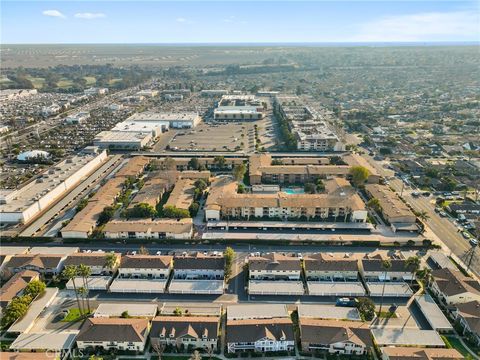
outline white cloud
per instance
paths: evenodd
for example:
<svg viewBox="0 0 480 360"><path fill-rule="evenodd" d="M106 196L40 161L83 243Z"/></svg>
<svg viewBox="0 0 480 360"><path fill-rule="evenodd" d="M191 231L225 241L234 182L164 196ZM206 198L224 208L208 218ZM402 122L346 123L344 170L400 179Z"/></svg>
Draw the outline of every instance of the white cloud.
<svg viewBox="0 0 480 360"><path fill-rule="evenodd" d="M182 17L180 17L176 19L176 22L182 23L186 23L187 21L188 20Z"/></svg>
<svg viewBox="0 0 480 360"><path fill-rule="evenodd" d="M94 13L86 12L84 13L77 13L73 16L76 18L87 19L89 20L99 18L103 18L107 16L103 13Z"/></svg>
<svg viewBox="0 0 480 360"><path fill-rule="evenodd" d="M374 42L395 42L457 40L462 40L475 38L479 28L479 17L477 13L472 11L457 11L453 12L440 12L422 13L406 15L389 16L361 25L359 32L351 41Z"/></svg>
<svg viewBox="0 0 480 360"><path fill-rule="evenodd" d="M65 15L60 12L61 11L55 10L46 10L41 13L45 16L53 17L64 18L65 18Z"/></svg>

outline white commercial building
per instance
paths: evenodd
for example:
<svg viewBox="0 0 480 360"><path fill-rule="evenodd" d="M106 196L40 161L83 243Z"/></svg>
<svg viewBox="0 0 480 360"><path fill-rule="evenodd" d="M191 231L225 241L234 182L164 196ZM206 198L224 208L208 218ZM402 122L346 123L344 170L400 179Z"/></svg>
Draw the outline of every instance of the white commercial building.
<svg viewBox="0 0 480 360"><path fill-rule="evenodd" d="M35 179L34 179L20 189L7 191L0 191L0 223L27 223L46 209L99 167L107 158L107 153L104 151L98 154L80 154L69 158L53 166Z"/></svg>
<svg viewBox="0 0 480 360"><path fill-rule="evenodd" d="M127 119L128 122L155 123L159 126L165 128L192 128L199 124L201 118L197 112L149 112L138 113L131 116Z"/></svg>
<svg viewBox="0 0 480 360"><path fill-rule="evenodd" d="M153 137L159 137L162 133L162 127L154 123L142 122L126 121L122 121L124 122L117 123L110 131L133 132L151 132Z"/></svg>
<svg viewBox="0 0 480 360"><path fill-rule="evenodd" d="M232 121L243 120L258 120L263 118L264 114L264 110L263 105L260 100L256 99L254 95L224 95L214 111L214 120L228 120Z"/></svg>
<svg viewBox="0 0 480 360"><path fill-rule="evenodd" d="M150 144L153 138L151 131L102 131L94 138L93 142L94 146L97 146L101 148L118 149L125 149L138 150Z"/></svg>
<svg viewBox="0 0 480 360"><path fill-rule="evenodd" d="M79 124L84 122L90 118L90 113L88 112L80 112L75 114L67 116L64 121L68 124Z"/></svg>

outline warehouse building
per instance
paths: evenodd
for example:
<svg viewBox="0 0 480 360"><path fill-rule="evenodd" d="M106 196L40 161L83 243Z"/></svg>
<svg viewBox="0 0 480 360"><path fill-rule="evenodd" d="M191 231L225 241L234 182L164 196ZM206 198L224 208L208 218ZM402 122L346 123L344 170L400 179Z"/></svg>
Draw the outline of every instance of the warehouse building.
<svg viewBox="0 0 480 360"><path fill-rule="evenodd" d="M163 128L163 129L174 128L193 128L199 124L201 120L201 118L198 113L194 112L144 112L135 114L129 117L126 121L130 122L147 123L154 123Z"/></svg>
<svg viewBox="0 0 480 360"><path fill-rule="evenodd" d="M86 154L82 153L66 159L61 162L54 165L21 188L16 190L4 190L0 191L0 223L27 223L46 209L99 167L107 158L107 153L104 151L98 154Z"/></svg>

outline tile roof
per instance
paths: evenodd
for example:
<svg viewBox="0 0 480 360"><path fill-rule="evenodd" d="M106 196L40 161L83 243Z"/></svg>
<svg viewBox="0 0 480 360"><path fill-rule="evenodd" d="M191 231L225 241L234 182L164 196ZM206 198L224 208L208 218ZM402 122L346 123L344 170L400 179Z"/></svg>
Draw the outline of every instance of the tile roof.
<svg viewBox="0 0 480 360"><path fill-rule="evenodd" d="M170 267L173 257L171 256L146 255L124 255L121 260L120 268L137 268L152 269L150 268L157 269L165 269Z"/></svg>
<svg viewBox="0 0 480 360"><path fill-rule="evenodd" d="M295 341L293 330L292 321L288 318L275 318L271 319L259 319L237 320L228 320L226 328L226 343L253 342L266 338L275 341L280 341L282 337L287 341Z"/></svg>
<svg viewBox="0 0 480 360"><path fill-rule="evenodd" d="M142 319L104 318L88 318L82 326L76 340L79 341L107 341L130 342L143 342L147 333L149 321L146 319Z"/></svg>

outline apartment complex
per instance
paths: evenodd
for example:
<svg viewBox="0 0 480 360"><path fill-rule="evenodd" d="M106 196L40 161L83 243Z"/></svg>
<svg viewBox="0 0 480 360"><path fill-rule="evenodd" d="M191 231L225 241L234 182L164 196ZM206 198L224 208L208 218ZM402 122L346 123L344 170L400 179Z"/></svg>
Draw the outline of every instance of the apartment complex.
<svg viewBox="0 0 480 360"><path fill-rule="evenodd" d="M323 117L307 105L299 98L295 96L276 96L274 105L279 115L286 121L290 130L297 140L297 149L303 151L321 151L325 152L336 151L345 151L345 146L333 130L330 124L322 118Z"/></svg>
<svg viewBox="0 0 480 360"><path fill-rule="evenodd" d="M103 231L106 238L113 239L190 239L193 234L193 223L191 218L185 218L183 219L158 219L120 220L114 220L109 222L104 226Z"/></svg>
<svg viewBox="0 0 480 360"><path fill-rule="evenodd" d="M206 202L205 211L206 220L219 220L224 218L233 219L269 218L278 219L303 218L310 219L314 218L333 221L365 222L367 217L367 211L362 200L351 186L345 179L337 178L325 181L325 193L319 194L290 194L285 192L267 193L237 193L237 183L231 179L223 177L215 180L211 185L209 195Z"/></svg>
<svg viewBox="0 0 480 360"><path fill-rule="evenodd" d="M395 192L391 190L388 186L376 184L367 184L365 187L367 194L372 198L378 199L383 217L387 220L395 231L404 230L416 230L416 217L412 210L401 200Z"/></svg>
<svg viewBox="0 0 480 360"><path fill-rule="evenodd" d="M255 154L250 156L249 161L249 175L251 184L302 184L308 182L314 182L318 179L328 179L336 177L349 178L350 169L354 166L362 166L368 169L370 174L368 178L368 183L378 183L380 177L374 169L358 154L350 154L342 158L344 165L333 165L328 158L291 158L273 159L270 154Z"/></svg>

